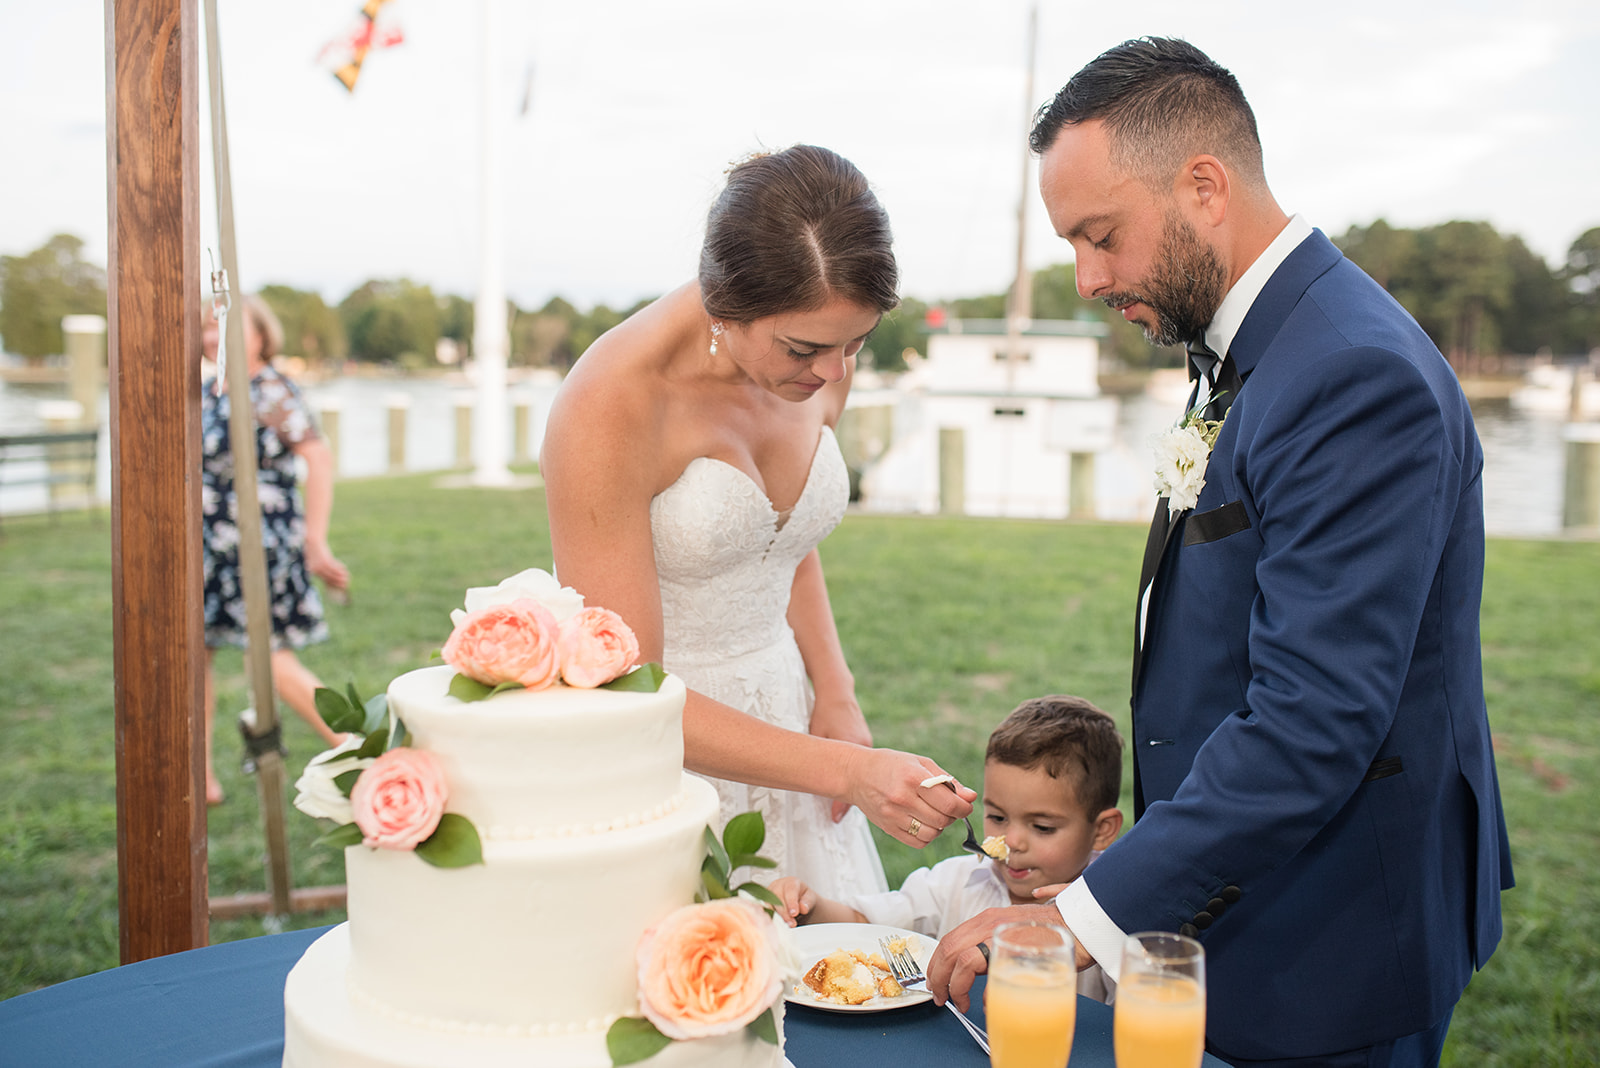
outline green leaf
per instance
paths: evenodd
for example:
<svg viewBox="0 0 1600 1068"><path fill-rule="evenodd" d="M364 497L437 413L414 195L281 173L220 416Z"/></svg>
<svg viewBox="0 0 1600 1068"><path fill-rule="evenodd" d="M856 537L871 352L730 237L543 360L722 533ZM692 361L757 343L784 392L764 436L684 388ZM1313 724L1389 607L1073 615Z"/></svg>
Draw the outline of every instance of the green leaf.
<svg viewBox="0 0 1600 1068"><path fill-rule="evenodd" d="M433 866L443 868L459 868L483 862L481 841L474 825L466 817L453 813L445 813L433 834L415 848L415 852L422 859Z"/></svg>
<svg viewBox="0 0 1600 1068"><path fill-rule="evenodd" d="M396 717L390 721L388 735L387 750L411 745L411 737L402 720Z"/></svg>
<svg viewBox="0 0 1600 1068"><path fill-rule="evenodd" d="M613 1066L629 1065L650 1058L671 1044L672 1040L660 1032L648 1019L629 1017L623 1017L616 1020L609 1029L606 1036L606 1044Z"/></svg>
<svg viewBox="0 0 1600 1068"><path fill-rule="evenodd" d="M458 673L451 678L448 688L449 695L463 702L470 702L484 699L490 695L492 688L476 681L462 674Z"/></svg>
<svg viewBox="0 0 1600 1068"><path fill-rule="evenodd" d="M747 866L768 869L777 868L777 862L769 858L754 854L729 854L730 869L736 869L743 866Z"/></svg>
<svg viewBox="0 0 1600 1068"><path fill-rule="evenodd" d="M386 692L380 692L364 704L365 720L363 727L364 732L370 733L383 727L388 719L387 697Z"/></svg>
<svg viewBox="0 0 1600 1068"><path fill-rule="evenodd" d="M363 743L355 752L355 756L361 758L375 758L382 755L387 748L388 732L380 729L367 734Z"/></svg>
<svg viewBox="0 0 1600 1068"><path fill-rule="evenodd" d="M503 682L495 686L490 687L459 673L452 677L448 690L449 695L463 702L473 702L483 700L507 690L525 688L518 682Z"/></svg>
<svg viewBox="0 0 1600 1068"><path fill-rule="evenodd" d="M778 1045L779 1043L774 1010L770 1008L747 1025L747 1029L752 1032L761 1040L769 1044Z"/></svg>
<svg viewBox="0 0 1600 1068"><path fill-rule="evenodd" d="M784 908L784 901L766 887L753 882L745 882L735 889L735 893L747 893L766 904L779 909Z"/></svg>
<svg viewBox="0 0 1600 1068"><path fill-rule="evenodd" d="M709 826L706 826L703 837L709 853L702 867L702 872L712 872L720 876L721 885L726 888L731 872L728 854Z"/></svg>
<svg viewBox="0 0 1600 1068"><path fill-rule="evenodd" d="M637 668L600 687L608 690L651 693L658 692L667 675L659 663L651 662Z"/></svg>
<svg viewBox="0 0 1600 1068"><path fill-rule="evenodd" d="M352 709L359 710L363 710L365 702L360 696L352 681L347 683L345 695Z"/></svg>
<svg viewBox="0 0 1600 1068"><path fill-rule="evenodd" d="M361 717L356 708L351 706L345 696L335 690L320 686L314 693L314 702L319 715L333 732L343 733L361 730Z"/></svg>
<svg viewBox="0 0 1600 1068"><path fill-rule="evenodd" d="M765 833L764 819L759 811L751 811L740 814L729 821L723 833L722 839L729 854L756 854L764 843Z"/></svg>
<svg viewBox="0 0 1600 1068"><path fill-rule="evenodd" d="M352 822L337 827L315 840L314 845L342 848L354 845L359 845L363 839L363 834L357 825Z"/></svg>
<svg viewBox="0 0 1600 1068"><path fill-rule="evenodd" d="M333 781L345 798L350 797L354 785L364 769L353 769L335 776Z"/></svg>
<svg viewBox="0 0 1600 1068"><path fill-rule="evenodd" d="M701 878L702 885L709 901L728 898L733 895L727 888L724 882L718 880L709 872L702 870Z"/></svg>

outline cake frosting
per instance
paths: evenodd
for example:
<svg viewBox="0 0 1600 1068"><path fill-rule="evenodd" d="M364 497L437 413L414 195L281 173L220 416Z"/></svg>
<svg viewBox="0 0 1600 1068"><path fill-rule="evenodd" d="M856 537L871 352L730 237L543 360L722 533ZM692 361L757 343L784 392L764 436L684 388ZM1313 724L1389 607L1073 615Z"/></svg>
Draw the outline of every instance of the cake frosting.
<svg viewBox="0 0 1600 1068"><path fill-rule="evenodd" d="M637 952L642 933L692 901L701 883L704 830L717 817L718 799L712 786L682 770L683 683L669 674L656 692L573 688L559 682L539 690L511 689L471 702L450 695L453 666L415 670L394 680L387 691L389 710L410 732L409 746L432 755L449 787L447 810L472 822L481 841L482 863L438 868L411 851L352 845L345 852L349 920L317 939L290 973L285 991L285 1067L312 1068L538 1064L561 1068L610 1068L605 1032L619 1018L640 1015ZM769 1068L783 1063L781 1049L741 1027L731 1033L673 1042L641 1064L646 1068Z"/></svg>

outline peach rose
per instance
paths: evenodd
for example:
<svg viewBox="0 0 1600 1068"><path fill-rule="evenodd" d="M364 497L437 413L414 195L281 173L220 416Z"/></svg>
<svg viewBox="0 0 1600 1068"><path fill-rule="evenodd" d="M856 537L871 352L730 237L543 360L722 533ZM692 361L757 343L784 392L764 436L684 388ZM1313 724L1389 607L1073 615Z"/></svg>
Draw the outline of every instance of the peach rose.
<svg viewBox="0 0 1600 1068"><path fill-rule="evenodd" d="M464 675L490 687L506 682L518 683L531 690L542 689L556 682L559 666L557 653L558 625L553 615L539 603L529 599L519 599L509 603L493 605L467 614L456 625L442 650L442 658Z"/></svg>
<svg viewBox="0 0 1600 1068"><path fill-rule="evenodd" d="M735 898L682 907L644 934L638 948L638 985L641 1010L661 1033L673 1039L691 1039L732 1032L750 1023L777 1000L782 990L776 935L763 910L748 900Z"/></svg>
<svg viewBox="0 0 1600 1068"><path fill-rule="evenodd" d="M354 821L363 833L363 844L373 847L410 851L431 836L440 822L447 796L447 787L442 769L435 755L426 751L403 747L390 750L379 757L358 778L351 792L350 800Z"/></svg>
<svg viewBox="0 0 1600 1068"><path fill-rule="evenodd" d="M620 676L634 666L640 653L637 637L617 613L604 608L590 607L581 610L560 624L559 645L560 675L569 686L584 688L598 687Z"/></svg>

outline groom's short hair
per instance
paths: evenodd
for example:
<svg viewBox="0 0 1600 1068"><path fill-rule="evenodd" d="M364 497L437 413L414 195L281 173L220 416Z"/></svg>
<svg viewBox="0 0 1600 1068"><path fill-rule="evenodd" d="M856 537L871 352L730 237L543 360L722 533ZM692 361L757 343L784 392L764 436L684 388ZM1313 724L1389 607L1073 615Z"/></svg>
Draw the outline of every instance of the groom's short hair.
<svg viewBox="0 0 1600 1068"><path fill-rule="evenodd" d="M1103 121L1111 143L1111 163L1156 192L1166 192L1182 164L1198 154L1217 155L1236 177L1253 186L1265 187L1260 140L1254 115L1235 76L1188 42L1172 38L1142 37L1112 47L1081 69L1036 115L1029 141L1034 152L1042 155L1052 146L1063 127L1093 120Z"/></svg>
<svg viewBox="0 0 1600 1068"><path fill-rule="evenodd" d="M1121 786L1123 740L1112 717L1086 699L1075 696L1054 695L1025 700L990 735L985 759L1026 770L1043 769L1051 778L1070 781L1078 800L1092 817L1117 805Z"/></svg>

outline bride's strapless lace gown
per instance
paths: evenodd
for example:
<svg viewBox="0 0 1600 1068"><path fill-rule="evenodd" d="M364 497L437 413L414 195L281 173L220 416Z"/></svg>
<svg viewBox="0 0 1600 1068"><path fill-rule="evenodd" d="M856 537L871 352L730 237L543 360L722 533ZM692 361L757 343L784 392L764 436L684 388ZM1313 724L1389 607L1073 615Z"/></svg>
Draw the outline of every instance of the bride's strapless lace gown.
<svg viewBox="0 0 1600 1068"><path fill-rule="evenodd" d="M723 461L704 457L692 460L677 480L651 502L651 520L664 620L664 666L696 691L767 722L800 733L808 733L814 695L786 615L797 565L842 520L848 501L848 473L833 434L823 430L804 489L789 514L780 514L748 475ZM886 890L886 879L864 815L853 808L839 825L831 821L829 799L709 778L720 794L722 823L744 811L762 811L768 835L761 852L778 863L776 871L753 873L763 884L780 875L798 876L827 898Z"/></svg>

